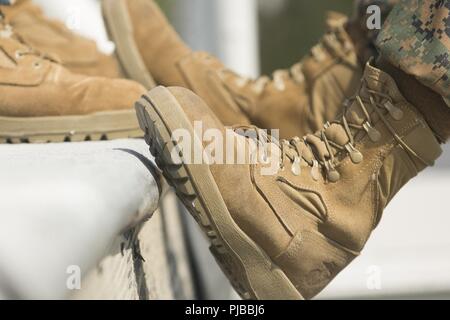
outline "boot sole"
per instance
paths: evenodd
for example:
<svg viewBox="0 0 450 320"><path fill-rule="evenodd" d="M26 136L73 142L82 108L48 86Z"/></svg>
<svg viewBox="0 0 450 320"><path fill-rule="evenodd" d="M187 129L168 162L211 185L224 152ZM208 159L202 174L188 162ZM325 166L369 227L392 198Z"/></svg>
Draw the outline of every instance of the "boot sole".
<svg viewBox="0 0 450 320"><path fill-rule="evenodd" d="M134 40L133 27L125 1L121 0L102 0L102 12L107 32L110 38L116 45L116 55L124 71L129 78L138 82L148 89L150 89L156 86L156 84L152 76L147 69L142 57Z"/></svg>
<svg viewBox="0 0 450 320"><path fill-rule="evenodd" d="M125 110L121 111L104 112L80 116L23 117L0 117L0 143L39 143L81 141L91 141L142 137L143 135L139 127L137 119L134 110Z"/></svg>
<svg viewBox="0 0 450 320"><path fill-rule="evenodd" d="M282 299L304 299L280 268L276 266L263 250L238 227L228 210L212 175L208 165L174 164L169 151L176 147L171 138L173 131L180 128L187 129L194 138L194 132L190 120L186 117L181 106L168 89L159 86L143 97L135 104L140 126L145 133L145 139L169 183L175 188L177 195L201 227L203 232L211 242L210 250L233 286L243 299L277 300Z"/></svg>

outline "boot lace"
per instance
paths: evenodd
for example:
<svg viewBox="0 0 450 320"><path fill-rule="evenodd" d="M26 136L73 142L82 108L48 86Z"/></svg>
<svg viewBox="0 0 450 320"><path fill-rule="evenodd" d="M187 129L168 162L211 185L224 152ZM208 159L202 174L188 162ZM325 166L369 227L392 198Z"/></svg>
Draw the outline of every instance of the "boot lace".
<svg viewBox="0 0 450 320"><path fill-rule="evenodd" d="M235 82L238 87L242 88L249 85L251 89L255 94L259 95L263 93L267 86L271 84L279 91L283 91L286 90L286 81L290 81L300 85L305 82L305 76L303 72L303 61L300 61L288 69L279 69L274 72L271 77L267 76L262 76L256 79L253 79L235 74L236 78ZM342 50L347 51L352 49L350 44L346 41L343 41L338 35L336 30L331 30L322 37L319 41L310 51L310 56L317 61L320 62L324 61L326 58L323 48L326 47L331 47L335 50Z"/></svg>
<svg viewBox="0 0 450 320"><path fill-rule="evenodd" d="M404 116L403 110L395 106L390 96L382 92L370 89L363 78L360 91L368 93L363 95L356 95L348 99L344 104L344 112L340 119L325 124L323 129L314 134L309 134L302 138L297 137L287 140L278 141L269 135L263 130L257 130L258 143L264 145L267 158L267 145L271 143L276 145L281 150L280 170L285 170L285 162L290 162L292 175L299 176L304 168L309 168L312 179L318 181L323 173L327 180L333 183L340 180L340 174L336 167L339 162L348 156L355 165L363 162L363 155L355 146L356 136L363 131L373 143L378 142L382 137L380 132L375 128L374 121L376 117L380 119L398 143L407 151L425 164L430 165L427 161L422 158L404 142L387 119L387 115L396 121L400 121ZM355 110L353 106L361 110L363 117L362 122L351 120L349 116L350 107ZM344 133L337 138L336 133ZM370 113L370 108L375 113Z"/></svg>
<svg viewBox="0 0 450 320"><path fill-rule="evenodd" d="M49 54L43 53L29 45L19 34L15 33L12 26L6 22L5 17L2 11L0 9L0 38L10 38L15 40L19 42L24 48L19 49L15 51L14 55L16 59L20 59L28 55L33 56L37 58L33 64L34 67L37 68L41 67L43 61L46 60L50 61L54 63L60 63L58 58Z"/></svg>
<svg viewBox="0 0 450 320"><path fill-rule="evenodd" d="M295 64L289 69L283 69L277 70L273 73L271 77L267 76L262 76L256 79L253 79L242 76L235 74L236 78L235 82L238 87L242 88L246 86L250 86L251 90L258 95L262 94L266 87L273 84L276 89L280 92L286 90L286 81L289 80L294 82L298 84L302 84L305 79L302 69L302 63L300 62Z"/></svg>

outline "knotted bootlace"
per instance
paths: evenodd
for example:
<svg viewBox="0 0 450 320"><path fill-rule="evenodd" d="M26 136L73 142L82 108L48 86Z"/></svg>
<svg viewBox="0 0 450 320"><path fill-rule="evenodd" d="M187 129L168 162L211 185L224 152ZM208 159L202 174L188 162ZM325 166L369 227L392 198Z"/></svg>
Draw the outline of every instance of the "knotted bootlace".
<svg viewBox="0 0 450 320"><path fill-rule="evenodd" d="M285 170L285 162L290 162L292 174L297 176L301 174L302 168L309 168L312 179L319 181L322 172L328 182L338 182L341 176L337 168L339 162L348 156L355 165L363 162L363 154L355 147L356 136L362 132L366 134L373 143L381 141L382 135L375 127L375 120L379 119L385 126L399 144L407 151L425 164L430 165L427 161L422 158L403 141L389 122L387 118L388 116L397 121L403 120L404 112L394 104L390 96L380 91L370 89L363 78L360 91L365 94L352 96L345 102L343 115L337 120L326 123L322 129L314 134L309 134L302 138L297 137L287 140L278 141L266 134L264 130L257 130L257 137L258 143L264 145L266 150L269 143L276 145L281 150L280 165L280 170ZM354 113L359 111L360 116L355 118Z"/></svg>
<svg viewBox="0 0 450 320"><path fill-rule="evenodd" d="M28 55L33 56L37 58L33 64L34 68L39 68L44 60L50 61L54 63L60 63L60 60L56 57L52 55L43 53L29 45L19 34L15 33L11 25L7 23L5 17L3 13L0 8L0 38L9 38L13 39L17 41L22 45L20 49L18 49L14 52L14 56L16 59L20 59Z"/></svg>

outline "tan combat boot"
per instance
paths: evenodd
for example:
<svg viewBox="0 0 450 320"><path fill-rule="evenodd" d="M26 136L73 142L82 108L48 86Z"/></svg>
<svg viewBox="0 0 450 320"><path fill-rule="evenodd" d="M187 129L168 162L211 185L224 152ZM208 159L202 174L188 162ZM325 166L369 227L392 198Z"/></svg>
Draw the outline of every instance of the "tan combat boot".
<svg viewBox="0 0 450 320"><path fill-rule="evenodd" d="M261 146L258 158L263 160L234 165L208 164L211 158L200 164L191 161L192 156L188 149L216 153L218 149L211 149L212 137L219 141L214 129L226 135L225 129L200 98L185 89L157 87L136 104L141 127L166 177L176 190L178 195L211 240L211 251L242 298L273 299L297 299L314 297L361 252L373 229L378 225L384 209L401 188L427 166L431 166L441 153L441 148L432 131L415 107L404 98L389 75L367 64L359 90L346 104L344 115L338 120L326 123L322 130L302 138L277 141L257 130L258 135L235 134L234 152L251 147L255 139ZM180 133L188 133L194 143L186 147L187 136ZM267 162L276 169L267 174ZM183 160L178 163L177 156Z"/></svg>
<svg viewBox="0 0 450 320"><path fill-rule="evenodd" d="M298 136L317 131L325 121L332 120L342 111L341 107L343 100L355 91L362 74L362 68L358 62L357 54L350 37L345 29L347 18L341 14L331 13L327 20L327 32L320 41L302 61L288 70L281 70L274 73L273 78L264 77L254 80L245 79L233 72L226 69L222 63L213 57L203 52L192 52L181 40L153 0L103 0L103 12L110 34L117 45L119 58L131 78L148 86L145 78L153 78L158 84L168 86L182 86L190 89L201 97L225 125L246 124L254 124L262 128L280 128L282 137Z"/></svg>
<svg viewBox="0 0 450 320"><path fill-rule="evenodd" d="M28 46L17 37L10 26L1 23L2 18L0 10L0 142L48 142L94 140L142 136L133 107L133 103L146 90L141 85L130 80L90 77L72 73L56 62Z"/></svg>
<svg viewBox="0 0 450 320"><path fill-rule="evenodd" d="M98 50L95 42L91 40L78 35L67 28L63 23L50 19L44 15L41 9L30 0L17 0L13 6L0 6L5 16L6 21L14 28L16 34L20 35L27 43L40 51L57 57L66 68L73 72L86 75L116 78L123 77L119 64L113 56L105 55Z"/></svg>

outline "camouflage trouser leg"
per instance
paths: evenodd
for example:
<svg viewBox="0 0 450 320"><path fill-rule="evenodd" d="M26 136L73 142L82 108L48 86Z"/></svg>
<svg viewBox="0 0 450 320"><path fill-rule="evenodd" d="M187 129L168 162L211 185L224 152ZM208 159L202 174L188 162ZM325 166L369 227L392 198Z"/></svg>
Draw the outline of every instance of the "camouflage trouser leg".
<svg viewBox="0 0 450 320"><path fill-rule="evenodd" d="M376 42L381 55L391 63L410 75L414 76L422 83L441 95L450 107L450 0L402 0L393 9L385 22Z"/></svg>

